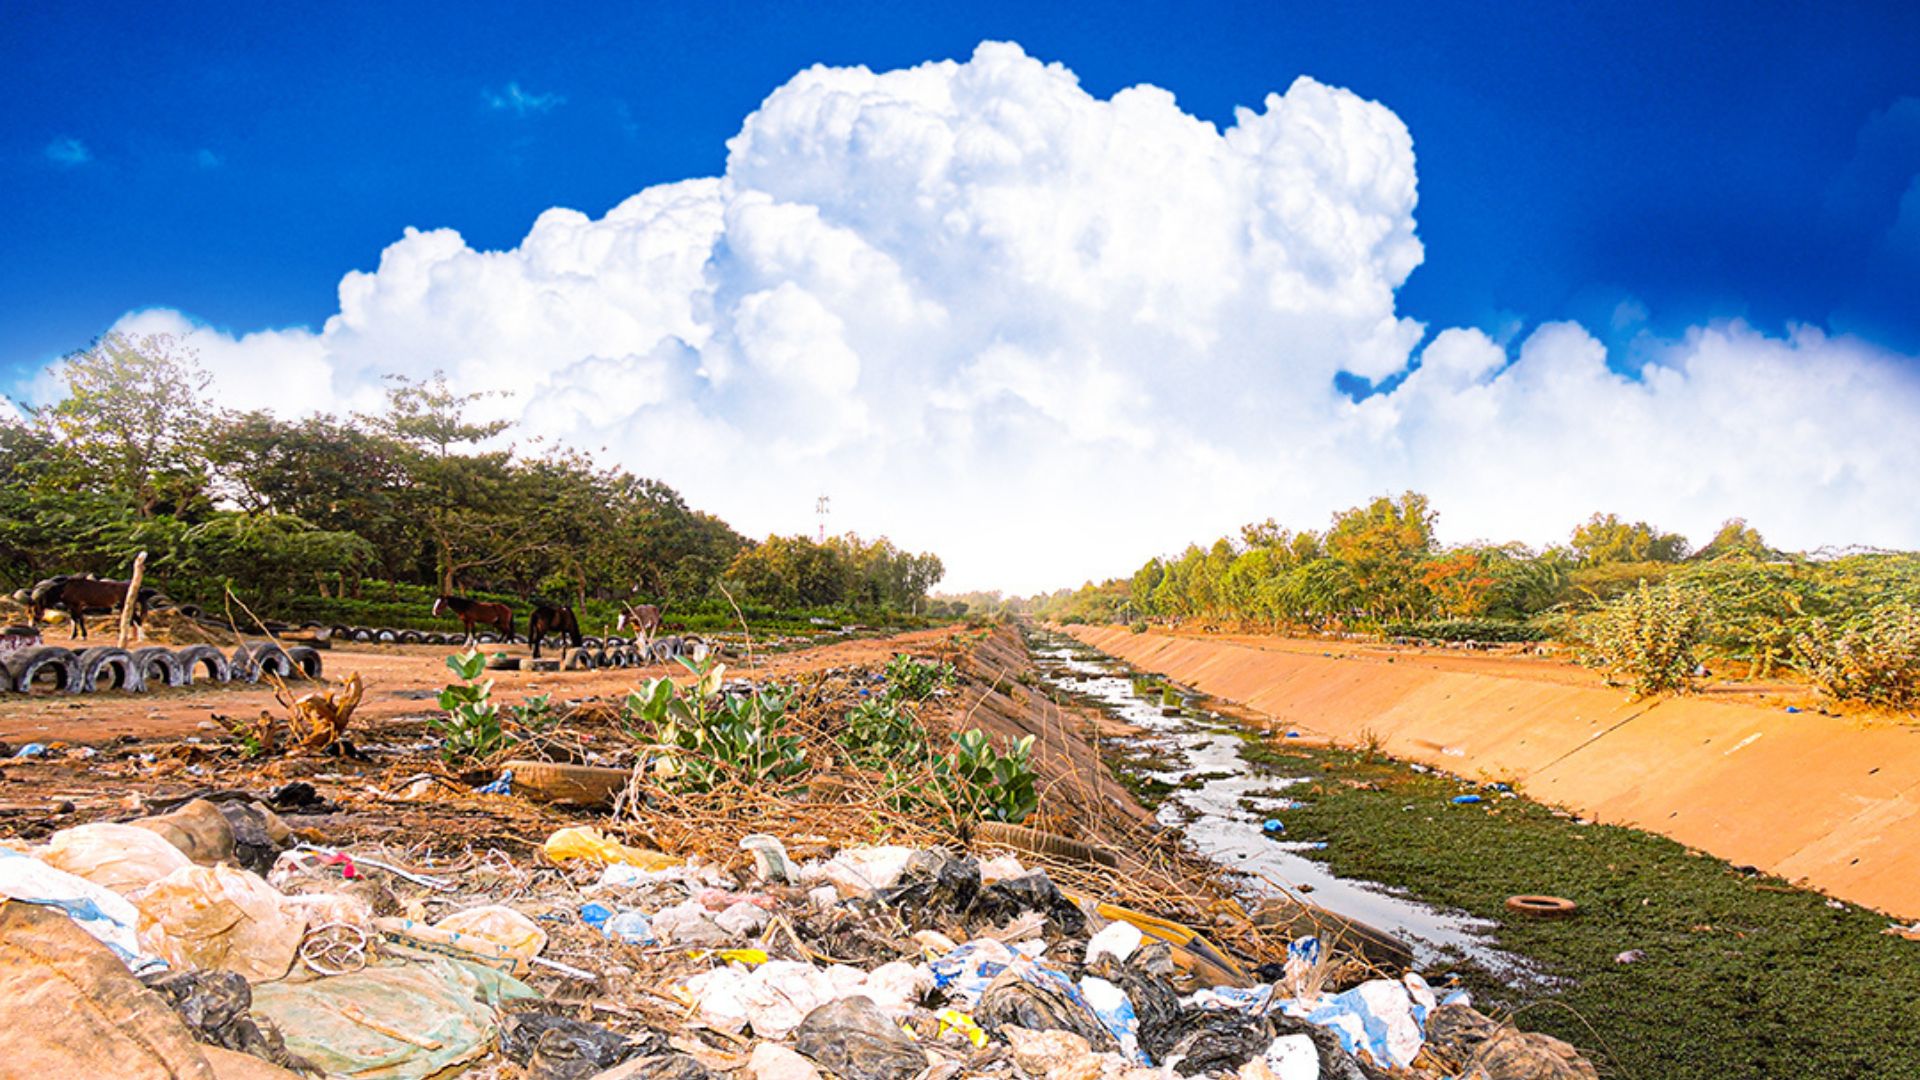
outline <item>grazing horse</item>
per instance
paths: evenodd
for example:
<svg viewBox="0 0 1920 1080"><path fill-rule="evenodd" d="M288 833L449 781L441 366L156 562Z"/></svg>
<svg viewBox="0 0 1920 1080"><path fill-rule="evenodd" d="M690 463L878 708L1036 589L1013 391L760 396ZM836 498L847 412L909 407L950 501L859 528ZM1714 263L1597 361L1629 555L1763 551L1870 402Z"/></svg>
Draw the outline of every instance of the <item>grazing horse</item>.
<svg viewBox="0 0 1920 1080"><path fill-rule="evenodd" d="M655 605L630 605L622 603L622 611L616 624L619 630L634 629L637 642L644 648L661 626L661 610Z"/></svg>
<svg viewBox="0 0 1920 1080"><path fill-rule="evenodd" d="M532 646L532 657L539 659L542 640L548 633L557 632L565 634L573 648L581 648L583 638L574 612L571 607L536 598L532 602L533 610L529 617L528 639Z"/></svg>
<svg viewBox="0 0 1920 1080"><path fill-rule="evenodd" d="M39 582L31 591L28 602L30 623L37 627L48 610L61 610L72 620L70 638L87 638L85 618L89 613L112 614L124 606L129 582L59 575ZM150 602L159 592L154 589L142 589L136 597L132 625L141 626Z"/></svg>
<svg viewBox="0 0 1920 1080"><path fill-rule="evenodd" d="M513 637L513 617L511 608L505 604L477 600L451 595L439 595L431 611L437 618L450 613L461 620L468 647L474 643L476 625L497 629L503 641Z"/></svg>

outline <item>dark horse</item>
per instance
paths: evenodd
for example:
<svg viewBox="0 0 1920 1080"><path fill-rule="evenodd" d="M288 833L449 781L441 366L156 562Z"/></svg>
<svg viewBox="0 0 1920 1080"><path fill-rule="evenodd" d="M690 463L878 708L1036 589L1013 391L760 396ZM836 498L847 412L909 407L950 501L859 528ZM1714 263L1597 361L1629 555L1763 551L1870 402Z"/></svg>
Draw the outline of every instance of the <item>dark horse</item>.
<svg viewBox="0 0 1920 1080"><path fill-rule="evenodd" d="M549 634L557 632L565 635L573 648L581 648L583 638L572 607L537 598L532 601L533 610L529 617L527 637L532 647L532 658L539 659L542 639Z"/></svg>
<svg viewBox="0 0 1920 1080"><path fill-rule="evenodd" d="M461 620L468 645L474 642L476 625L497 629L503 642L513 638L513 615L509 605L441 594L435 601L431 612L437 617L450 613Z"/></svg>
<svg viewBox="0 0 1920 1080"><path fill-rule="evenodd" d="M59 575L39 582L30 593L29 606L30 622L36 627L48 610L61 610L73 621L70 637L87 638L85 618L88 614L113 614L124 605L130 582ZM132 620L133 626L140 626L147 612L150 600L159 593L153 589L142 589L136 599Z"/></svg>

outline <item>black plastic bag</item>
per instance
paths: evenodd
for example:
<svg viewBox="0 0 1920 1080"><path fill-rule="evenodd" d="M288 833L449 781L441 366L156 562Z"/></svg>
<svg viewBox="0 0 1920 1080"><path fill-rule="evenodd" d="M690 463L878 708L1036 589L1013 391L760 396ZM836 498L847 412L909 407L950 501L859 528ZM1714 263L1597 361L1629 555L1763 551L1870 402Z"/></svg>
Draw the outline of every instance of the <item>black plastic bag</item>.
<svg viewBox="0 0 1920 1080"><path fill-rule="evenodd" d="M244 977L234 972L197 970L172 974L152 975L142 982L166 1000L199 1041L250 1055L297 1072L315 1075L320 1071L307 1060L287 1050L281 1035L270 1021L256 1021L250 1014L252 998L250 985Z"/></svg>
<svg viewBox="0 0 1920 1080"><path fill-rule="evenodd" d="M809 1013L795 1031L795 1049L845 1080L912 1080L928 1067L925 1053L877 1008L871 999L857 995L821 1006Z"/></svg>
<svg viewBox="0 0 1920 1080"><path fill-rule="evenodd" d="M517 1013L508 1015L501 1036L501 1052L511 1060L525 1066L528 1077L538 1080L583 1080L639 1054L659 1049L657 1036L636 1040L594 1024L544 1013Z"/></svg>
<svg viewBox="0 0 1920 1080"><path fill-rule="evenodd" d="M1091 1011L1064 988L1046 979L1028 981L1013 972L1005 972L993 979L985 989L974 1011L975 1020L988 1031L996 1032L1003 1026L1016 1026L1036 1031L1063 1030L1085 1037L1095 1051L1118 1049L1114 1037Z"/></svg>
<svg viewBox="0 0 1920 1080"><path fill-rule="evenodd" d="M1073 937L1083 934L1086 928L1086 915L1053 884L1045 871L1037 869L1019 877L1002 880L982 890L969 913L971 917L1002 925L1029 911L1037 911L1045 915L1061 935Z"/></svg>
<svg viewBox="0 0 1920 1080"><path fill-rule="evenodd" d="M1180 1018L1182 1031L1177 1041L1161 1056L1155 1055L1155 1061L1175 1061L1174 1070L1183 1077L1214 1072L1235 1072L1248 1061L1263 1055L1275 1038L1272 1026L1265 1020L1234 1011L1189 1009Z"/></svg>

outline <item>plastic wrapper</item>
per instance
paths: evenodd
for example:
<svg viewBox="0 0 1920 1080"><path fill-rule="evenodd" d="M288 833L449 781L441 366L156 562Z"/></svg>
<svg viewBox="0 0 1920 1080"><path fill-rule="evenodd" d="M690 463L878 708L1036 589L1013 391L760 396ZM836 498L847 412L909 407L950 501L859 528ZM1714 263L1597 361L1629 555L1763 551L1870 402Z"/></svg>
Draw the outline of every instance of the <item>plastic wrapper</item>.
<svg viewBox="0 0 1920 1080"><path fill-rule="evenodd" d="M96 823L59 830L35 854L41 861L123 895L193 864L182 851L152 830L124 824Z"/></svg>
<svg viewBox="0 0 1920 1080"><path fill-rule="evenodd" d="M231 970L254 982L278 979L287 973L304 936L307 923L304 914L286 905L282 896L256 875L222 866L188 866L128 896L141 913L140 939L144 947L176 966Z"/></svg>

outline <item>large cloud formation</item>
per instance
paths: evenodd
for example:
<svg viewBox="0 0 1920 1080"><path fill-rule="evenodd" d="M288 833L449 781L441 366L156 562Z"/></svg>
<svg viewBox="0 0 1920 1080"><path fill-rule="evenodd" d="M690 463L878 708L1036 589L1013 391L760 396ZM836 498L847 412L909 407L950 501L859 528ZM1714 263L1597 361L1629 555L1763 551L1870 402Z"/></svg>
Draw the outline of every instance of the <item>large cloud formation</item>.
<svg viewBox="0 0 1920 1080"><path fill-rule="evenodd" d="M1374 493L1414 486L1435 495L1447 536L1554 540L1595 508L1615 509L1699 533L1740 512L1780 542L1920 544L1907 467L1920 457L1920 386L1896 358L1806 329L1782 341L1729 325L1663 344L1637 378L1609 369L1603 347L1578 326L1543 326L1510 354L1478 330L1446 330L1420 349L1425 327L1396 313L1394 292L1421 261L1412 137L1390 109L1304 77L1221 130L1182 111L1169 92L1143 85L1098 100L1063 66L1038 62L1011 44L983 44L970 59L889 72L814 66L771 94L731 141L725 175L646 188L597 220L570 209L547 210L513 251L473 251L453 230L407 231L370 273L348 273L324 327L229 336L162 309L129 314L121 328L190 334L228 403L294 411L377 407L383 374L446 371L464 389L510 391L487 406L531 433L561 438L668 481L750 532L808 530L816 494L832 495L832 524L943 554L952 586L1048 587L1129 570L1144 557L1270 514L1306 525ZM1341 371L1377 381L1412 372L1358 405L1334 387Z"/></svg>

